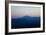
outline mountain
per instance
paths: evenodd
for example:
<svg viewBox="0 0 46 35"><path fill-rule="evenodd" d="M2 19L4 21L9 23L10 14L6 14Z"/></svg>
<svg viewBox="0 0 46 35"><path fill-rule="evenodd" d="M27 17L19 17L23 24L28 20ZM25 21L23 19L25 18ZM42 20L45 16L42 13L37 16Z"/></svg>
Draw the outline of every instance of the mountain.
<svg viewBox="0 0 46 35"><path fill-rule="evenodd" d="M27 16L23 16L25 17L17 18L12 18L11 21L12 25L11 23L12 28L33 28L40 27L40 17L35 17Z"/></svg>

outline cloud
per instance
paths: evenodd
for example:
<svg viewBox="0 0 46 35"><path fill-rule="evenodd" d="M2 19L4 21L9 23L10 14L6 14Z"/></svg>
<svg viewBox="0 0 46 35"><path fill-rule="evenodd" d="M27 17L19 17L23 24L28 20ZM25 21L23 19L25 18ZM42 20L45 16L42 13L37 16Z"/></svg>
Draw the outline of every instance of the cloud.
<svg viewBox="0 0 46 35"><path fill-rule="evenodd" d="M11 6L11 15L14 16L27 16L25 15L30 16L40 16L40 7L36 7L26 6Z"/></svg>

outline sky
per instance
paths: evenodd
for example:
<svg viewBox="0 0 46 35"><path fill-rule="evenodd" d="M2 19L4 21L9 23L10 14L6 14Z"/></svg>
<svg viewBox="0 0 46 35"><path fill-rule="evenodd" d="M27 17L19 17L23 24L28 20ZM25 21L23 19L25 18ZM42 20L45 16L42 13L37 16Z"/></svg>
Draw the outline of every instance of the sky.
<svg viewBox="0 0 46 35"><path fill-rule="evenodd" d="M40 7L36 7L26 6L11 6L11 16L40 16L40 10L41 8Z"/></svg>

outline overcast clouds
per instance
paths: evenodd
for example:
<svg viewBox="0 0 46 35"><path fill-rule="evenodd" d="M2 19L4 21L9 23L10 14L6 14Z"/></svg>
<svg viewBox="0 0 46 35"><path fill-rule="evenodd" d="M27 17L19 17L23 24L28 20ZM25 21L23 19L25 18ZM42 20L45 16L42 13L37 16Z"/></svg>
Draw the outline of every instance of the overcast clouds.
<svg viewBox="0 0 46 35"><path fill-rule="evenodd" d="M11 16L40 16L40 7L36 7L26 6L11 6Z"/></svg>

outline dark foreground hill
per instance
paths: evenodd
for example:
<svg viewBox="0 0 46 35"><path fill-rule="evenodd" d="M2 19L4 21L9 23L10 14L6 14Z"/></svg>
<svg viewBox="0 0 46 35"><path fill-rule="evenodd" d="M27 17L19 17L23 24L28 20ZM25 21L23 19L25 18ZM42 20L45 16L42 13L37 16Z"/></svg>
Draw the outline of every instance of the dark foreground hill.
<svg viewBox="0 0 46 35"><path fill-rule="evenodd" d="M25 17L17 18L12 18L11 20L11 24L12 28L36 28L40 27L40 17L36 17L24 16Z"/></svg>

